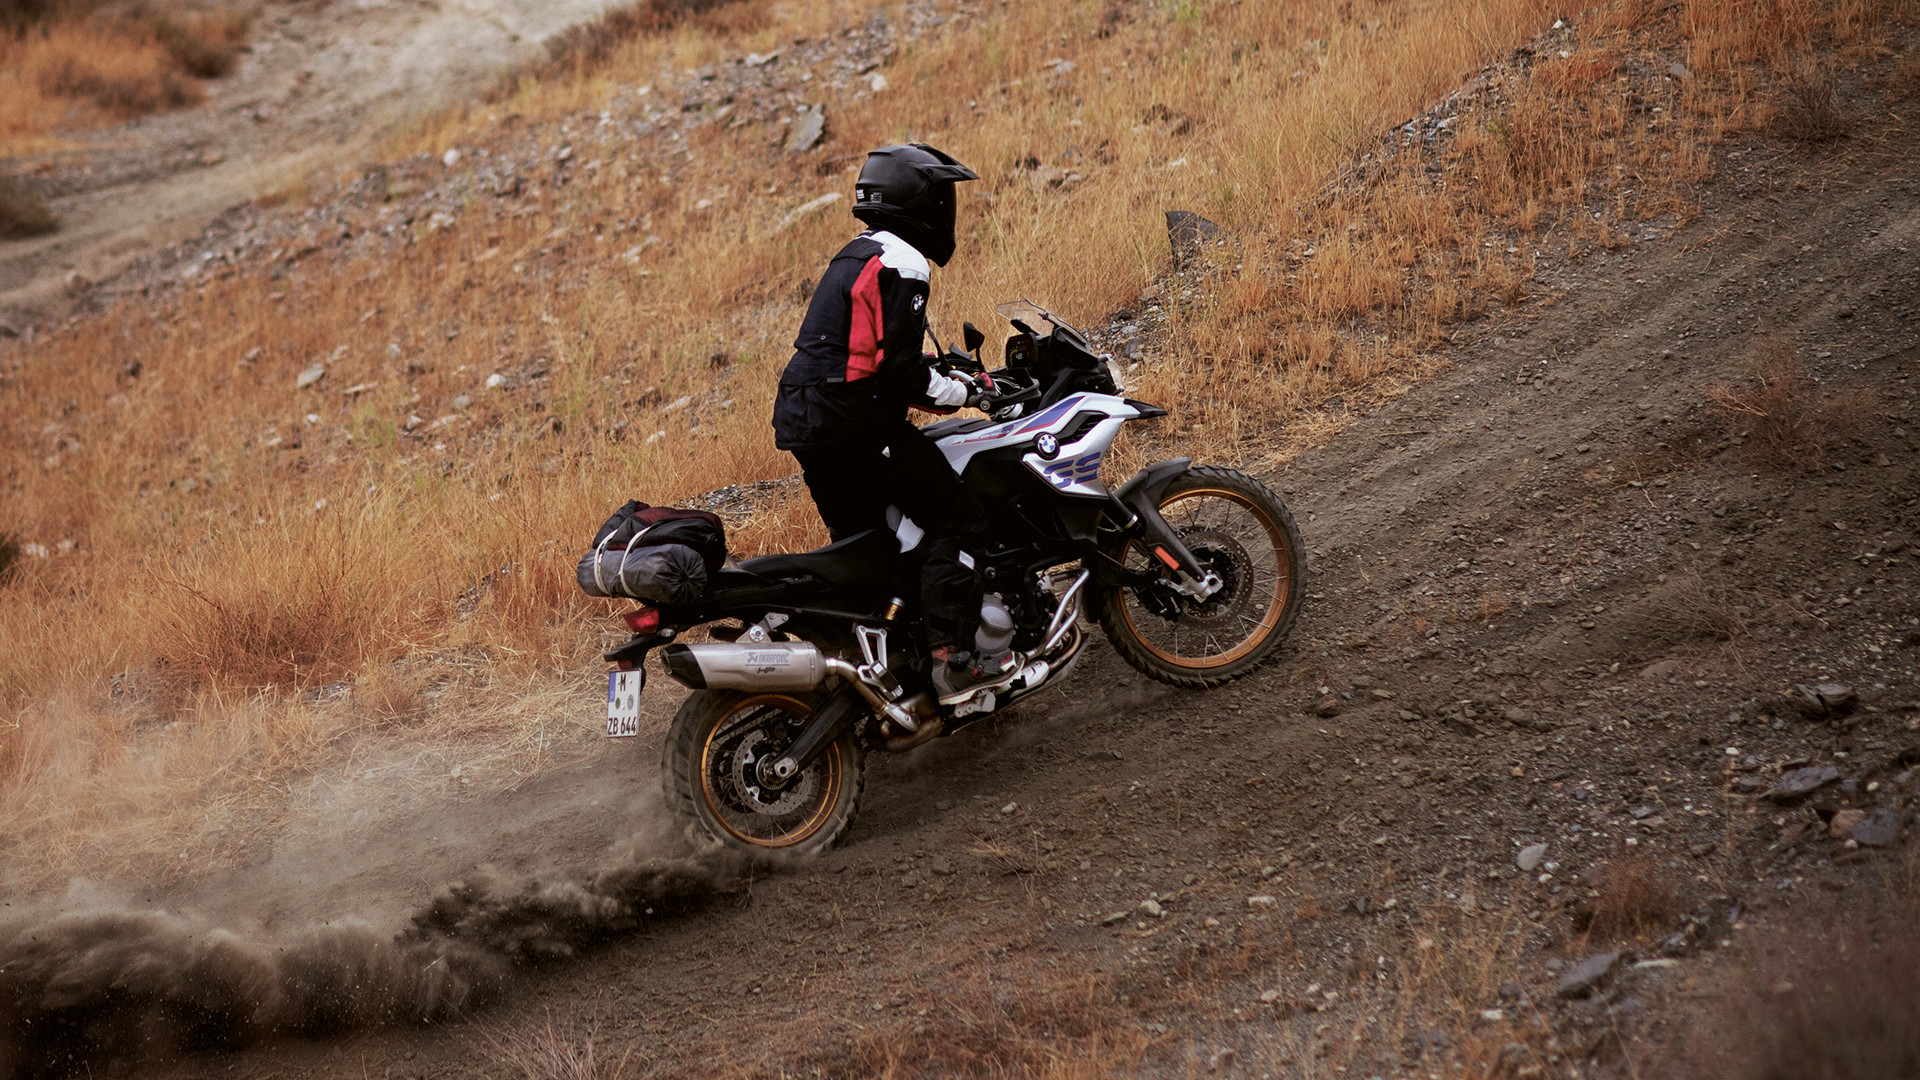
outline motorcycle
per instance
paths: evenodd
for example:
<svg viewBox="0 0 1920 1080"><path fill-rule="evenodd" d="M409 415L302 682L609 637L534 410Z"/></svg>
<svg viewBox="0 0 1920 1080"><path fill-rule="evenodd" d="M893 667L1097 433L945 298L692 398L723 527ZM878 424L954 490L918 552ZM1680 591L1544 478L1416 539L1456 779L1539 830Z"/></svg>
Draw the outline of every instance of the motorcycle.
<svg viewBox="0 0 1920 1080"><path fill-rule="evenodd" d="M1272 655L1300 613L1305 567L1300 532L1280 497L1257 480L1236 470L1171 459L1148 465L1115 491L1100 481L1102 460L1124 424L1166 416L1165 409L1124 397L1118 369L1071 326L1028 301L996 308L1012 325L1003 367L989 372L977 360L985 336L968 322L963 349L947 350L942 365L975 383L971 404L987 416L941 420L924 429L990 514L985 549L973 551L987 594L981 630L1012 650L1014 662L962 700L942 704L931 688L922 628L907 597L917 596L919 528L894 510L890 529L861 533L809 552L753 557L723 566L695 602L643 606L622 616L633 636L609 653L608 736L635 735L648 655L657 649L666 673L692 691L673 718L663 751L661 779L668 806L701 833L742 850L807 854L827 849L844 835L854 819L869 751L900 752L958 731L1064 679L1087 645L1089 610L1120 658L1150 679L1202 690L1242 677ZM678 640L703 625L711 641Z"/></svg>

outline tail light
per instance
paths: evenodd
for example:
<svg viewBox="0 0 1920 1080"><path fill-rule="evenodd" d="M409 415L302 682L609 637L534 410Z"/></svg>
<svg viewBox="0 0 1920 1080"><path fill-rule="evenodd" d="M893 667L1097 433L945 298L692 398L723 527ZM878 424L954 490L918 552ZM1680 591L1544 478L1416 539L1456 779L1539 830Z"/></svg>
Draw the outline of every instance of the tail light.
<svg viewBox="0 0 1920 1080"><path fill-rule="evenodd" d="M632 632L638 634L651 633L660 627L660 613L658 609L650 608L641 608L623 614L622 620Z"/></svg>

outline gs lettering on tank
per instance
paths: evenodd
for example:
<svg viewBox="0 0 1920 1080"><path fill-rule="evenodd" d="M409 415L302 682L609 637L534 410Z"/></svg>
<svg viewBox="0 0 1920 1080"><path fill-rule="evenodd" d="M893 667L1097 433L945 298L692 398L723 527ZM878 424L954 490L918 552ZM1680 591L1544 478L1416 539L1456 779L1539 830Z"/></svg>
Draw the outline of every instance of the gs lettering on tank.
<svg viewBox="0 0 1920 1080"><path fill-rule="evenodd" d="M1104 450L1097 450L1079 458L1055 463L1041 469L1041 474L1063 491L1071 491L1078 487L1099 488L1096 494L1105 491L1098 483L1098 473Z"/></svg>
<svg viewBox="0 0 1920 1080"><path fill-rule="evenodd" d="M1122 397L1080 392L1066 398L1037 415L950 434L936 440L955 472L963 474L972 458L981 452L1023 446L1022 463L1040 478L1062 493L1102 497L1108 493L1099 478L1100 463L1124 422L1142 414Z"/></svg>

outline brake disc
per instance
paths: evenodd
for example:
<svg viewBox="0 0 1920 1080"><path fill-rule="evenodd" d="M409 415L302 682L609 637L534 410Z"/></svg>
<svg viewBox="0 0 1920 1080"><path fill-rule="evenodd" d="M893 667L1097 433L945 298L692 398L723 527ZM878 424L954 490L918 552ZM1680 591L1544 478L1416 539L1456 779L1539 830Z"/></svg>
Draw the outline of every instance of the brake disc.
<svg viewBox="0 0 1920 1080"><path fill-rule="evenodd" d="M1182 605L1184 616L1189 619L1208 620L1223 618L1231 613L1240 594L1245 569L1253 564L1251 557L1239 540L1228 534L1202 528L1183 533L1182 540L1193 554L1203 570L1219 575L1223 586L1205 601L1186 600Z"/></svg>
<svg viewBox="0 0 1920 1080"><path fill-rule="evenodd" d="M770 747L763 753L758 752L760 747L770 741L763 730L753 730L741 738L732 755L729 777L744 809L767 816L780 816L796 811L808 801L815 781L810 769L795 778L792 785L781 791L769 791L758 782L758 768L761 758L779 752L777 748Z"/></svg>

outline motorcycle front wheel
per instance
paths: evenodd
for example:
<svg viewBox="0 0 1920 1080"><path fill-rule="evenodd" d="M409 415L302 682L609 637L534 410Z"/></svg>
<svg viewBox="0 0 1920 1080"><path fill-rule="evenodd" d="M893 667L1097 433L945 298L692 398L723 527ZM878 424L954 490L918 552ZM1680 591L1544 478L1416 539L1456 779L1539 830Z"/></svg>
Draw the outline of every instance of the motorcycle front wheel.
<svg viewBox="0 0 1920 1080"><path fill-rule="evenodd" d="M704 834L736 849L804 855L827 850L843 835L852 822L863 783L864 750L851 730L843 735L789 783L775 790L761 783L756 768L762 760L784 753L820 700L814 695L701 689L690 694L675 715L663 752L661 785L669 808Z"/></svg>
<svg viewBox="0 0 1920 1080"><path fill-rule="evenodd" d="M1298 528L1279 497L1259 481L1236 470L1206 466L1189 469L1169 485L1157 505L1162 516L1205 569L1220 576L1223 587L1204 602L1175 593L1144 539L1131 539L1111 555L1134 579L1155 578L1155 584L1133 588L1112 580L1102 583L1099 622L1118 654L1133 668L1159 681L1192 688L1216 687L1243 675L1264 661L1285 637L1300 612L1305 572L1304 550Z"/></svg>

